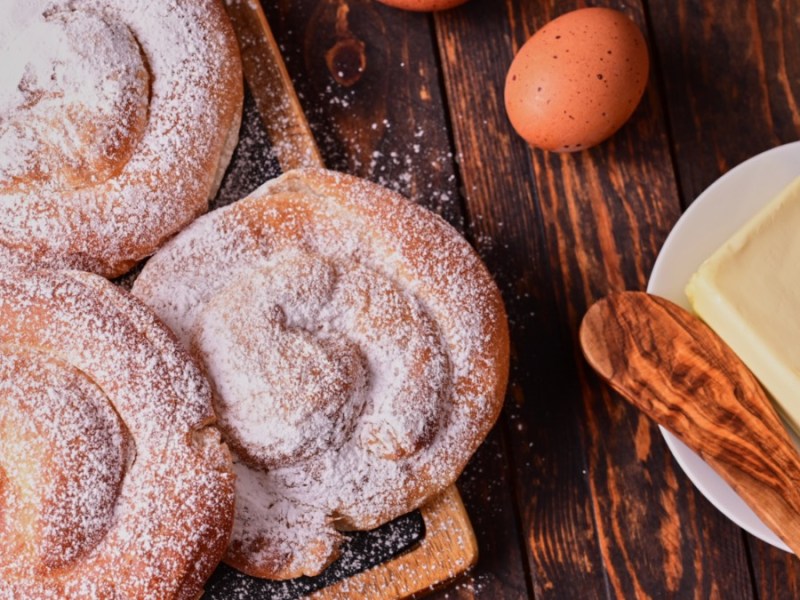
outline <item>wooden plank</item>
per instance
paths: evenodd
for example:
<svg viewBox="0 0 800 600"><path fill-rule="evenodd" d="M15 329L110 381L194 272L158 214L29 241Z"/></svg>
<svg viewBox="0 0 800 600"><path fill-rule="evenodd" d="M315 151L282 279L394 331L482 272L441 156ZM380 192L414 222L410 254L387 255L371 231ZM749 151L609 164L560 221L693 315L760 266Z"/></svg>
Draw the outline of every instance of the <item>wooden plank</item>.
<svg viewBox="0 0 800 600"><path fill-rule="evenodd" d="M797 16L800 12L800 1L762 2L735 0L721 5L700 0L648 0L651 20L659 25L653 28L653 37L667 98L666 108L671 125L680 190L688 204L720 175L747 158L772 147L798 139L800 131L800 61Z"/></svg>
<svg viewBox="0 0 800 600"><path fill-rule="evenodd" d="M659 23L653 35L660 60L669 117L675 145L675 159L682 196L688 204L718 177L740 162L764 150L800 138L800 52L800 33L796 25L800 7L799 0L769 3L735 0L722 6L698 0L667 1L649 0L652 21ZM800 598L800 560L748 535L756 591L759 598Z"/></svg>
<svg viewBox="0 0 800 600"><path fill-rule="evenodd" d="M793 600L800 597L800 569L798 569L798 560L796 556L777 549L755 538L750 537L750 544L757 597L773 600Z"/></svg>
<svg viewBox="0 0 800 600"><path fill-rule="evenodd" d="M310 1L264 5L302 102L329 166L349 171L395 189L446 218L452 225L464 229L458 182L456 176L429 16L394 10L366 0L318 2ZM471 462L460 482L467 508L474 521L481 557L476 567L441 595L463 597L478 593L491 597L527 597L516 517L507 476L508 463L501 432L495 430ZM326 62L332 48L342 47L343 39L353 46L363 42L365 67L360 78L348 77L346 84L339 83Z"/></svg>
<svg viewBox="0 0 800 600"><path fill-rule="evenodd" d="M502 100L503 79L514 50L535 30L551 18L578 6L575 2L496 3L489 0L473 0L461 10L442 13L436 19L449 101L469 212L484 215L476 224L480 235L495 242L482 253L490 266L503 279L511 316L517 365L512 386L516 401L509 425L518 429L513 438L516 487L523 514L533 587L538 598L678 596L741 598L751 596L745 550L737 530L702 499L676 467L655 428L589 375L576 346L576 328L587 304L611 290L644 287L654 257L680 210L655 78L633 120L609 143L575 156L530 152L511 130L504 116ZM512 44L478 44L488 23L505 30L492 32L493 40L510 39ZM644 27L642 5L630 3L629 14Z"/></svg>
<svg viewBox="0 0 800 600"><path fill-rule="evenodd" d="M320 590L313 597L327 599L348 597L367 598L403 598L424 590L429 590L454 578L473 566L477 560L478 550L473 530L457 488L453 486L420 509L427 533L421 543L399 557ZM305 166L324 166L323 162L275 40L260 5L256 3L232 1L227 4L227 9L236 30L242 52L245 76L270 136L283 170Z"/></svg>
<svg viewBox="0 0 800 600"><path fill-rule="evenodd" d="M524 569L515 507L510 493L513 488L506 437L502 428L495 428L473 458L459 481L459 485L472 520L480 551L480 558L477 565L456 581L453 585L433 594L431 598L439 598L448 600L477 598L513 600L531 597Z"/></svg>
<svg viewBox="0 0 800 600"><path fill-rule="evenodd" d="M535 196L527 150L511 132L505 118L502 97L504 67L511 62L512 48L496 43L489 48L473 43L481 37L477 29L489 22L506 28L513 14L499 3L472 1L460 10L440 15L436 20L456 142L469 211L483 216L477 224L479 238L495 242L481 245L480 252L501 283L512 325L512 400L506 416L514 458L518 503L522 507L523 529L527 549L548 546L548 557L530 562L532 584L536 597L603 598L605 587L602 559L596 545L592 510L583 476L587 465L580 442L582 436L576 429L579 419L575 402L565 402L565 389L559 387L547 373L559 373L561 361L567 351L559 337L555 306L550 286L539 212Z"/></svg>

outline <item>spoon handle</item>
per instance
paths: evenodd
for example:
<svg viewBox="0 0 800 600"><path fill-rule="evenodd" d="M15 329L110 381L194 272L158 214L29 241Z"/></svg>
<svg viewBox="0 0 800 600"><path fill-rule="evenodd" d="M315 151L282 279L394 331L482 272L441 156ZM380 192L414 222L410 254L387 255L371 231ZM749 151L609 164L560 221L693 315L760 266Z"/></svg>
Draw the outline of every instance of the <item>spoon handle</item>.
<svg viewBox="0 0 800 600"><path fill-rule="evenodd" d="M800 557L800 461L797 452L771 402L753 375L728 346L698 318L670 301L641 292L620 292L602 299L589 309L581 325L580 340L585 356L592 367L630 402L669 430L697 453L729 483L752 509L796 554Z"/></svg>

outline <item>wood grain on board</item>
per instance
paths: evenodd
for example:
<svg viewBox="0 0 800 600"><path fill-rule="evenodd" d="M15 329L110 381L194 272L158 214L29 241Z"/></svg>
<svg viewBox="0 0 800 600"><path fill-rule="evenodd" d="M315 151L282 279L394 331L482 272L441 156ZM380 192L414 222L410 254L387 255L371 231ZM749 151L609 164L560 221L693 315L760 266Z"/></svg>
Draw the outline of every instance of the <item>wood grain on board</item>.
<svg viewBox="0 0 800 600"><path fill-rule="evenodd" d="M338 582L311 595L314 600L341 600L346 597L361 600L378 600L408 597L444 586L474 565L478 555L477 546L468 516L456 487L452 486L441 495L423 508L427 534L416 548L378 566Z"/></svg>
<svg viewBox="0 0 800 600"><path fill-rule="evenodd" d="M269 135L273 150L283 171L306 166L321 168L324 164L281 56L279 49L260 5L251 1L232 0L225 5L235 29L240 49L245 77L250 90L255 92L253 96L264 125Z"/></svg>

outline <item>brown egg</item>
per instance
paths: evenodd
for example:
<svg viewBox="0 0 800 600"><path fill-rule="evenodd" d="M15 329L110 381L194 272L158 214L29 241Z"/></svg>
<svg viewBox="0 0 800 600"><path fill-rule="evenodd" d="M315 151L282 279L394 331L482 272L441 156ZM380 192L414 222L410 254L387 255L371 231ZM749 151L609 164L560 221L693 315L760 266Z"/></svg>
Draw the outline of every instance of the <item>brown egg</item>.
<svg viewBox="0 0 800 600"><path fill-rule="evenodd" d="M448 9L457 6L466 2L468 0L377 0L385 4L397 8L413 11L436 11Z"/></svg>
<svg viewBox="0 0 800 600"><path fill-rule="evenodd" d="M639 28L623 13L608 8L585 8L564 14L545 25L526 42L515 57L508 71L505 88L505 106L513 127L531 145L548 150L563 152L579 151L597 144L610 136L624 124L638 105L647 84L649 61L645 40Z"/></svg>

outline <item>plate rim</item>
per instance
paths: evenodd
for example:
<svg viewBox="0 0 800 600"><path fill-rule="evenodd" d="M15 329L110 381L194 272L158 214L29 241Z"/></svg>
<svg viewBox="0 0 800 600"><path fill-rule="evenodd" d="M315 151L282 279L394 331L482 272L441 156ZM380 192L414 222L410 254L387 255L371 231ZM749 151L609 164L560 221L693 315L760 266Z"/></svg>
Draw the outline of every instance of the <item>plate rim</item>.
<svg viewBox="0 0 800 600"><path fill-rule="evenodd" d="M761 152L734 167L710 184L683 213L673 226L663 244L654 263L647 285L647 292L665 297L687 308L688 301L681 291L689 279L670 274L670 266L691 261L696 262L690 273L735 231L791 181L791 177L785 181L780 177L768 179L766 187L775 188L764 192L762 198L748 200L746 194L733 213L726 213L722 220L726 225L701 241L691 238L694 243L713 248L707 254L692 247L679 246L708 213L713 214L723 202L726 189L735 182L746 183L751 175L753 181L764 180L772 170L781 170L782 160L789 164L793 157L797 166L793 177L800 176L800 141L794 141ZM663 427L659 427L672 456L693 484L709 502L734 523L755 537L780 549L791 552L784 542L755 515L736 492L695 453ZM674 290L677 279L682 279L680 295Z"/></svg>

